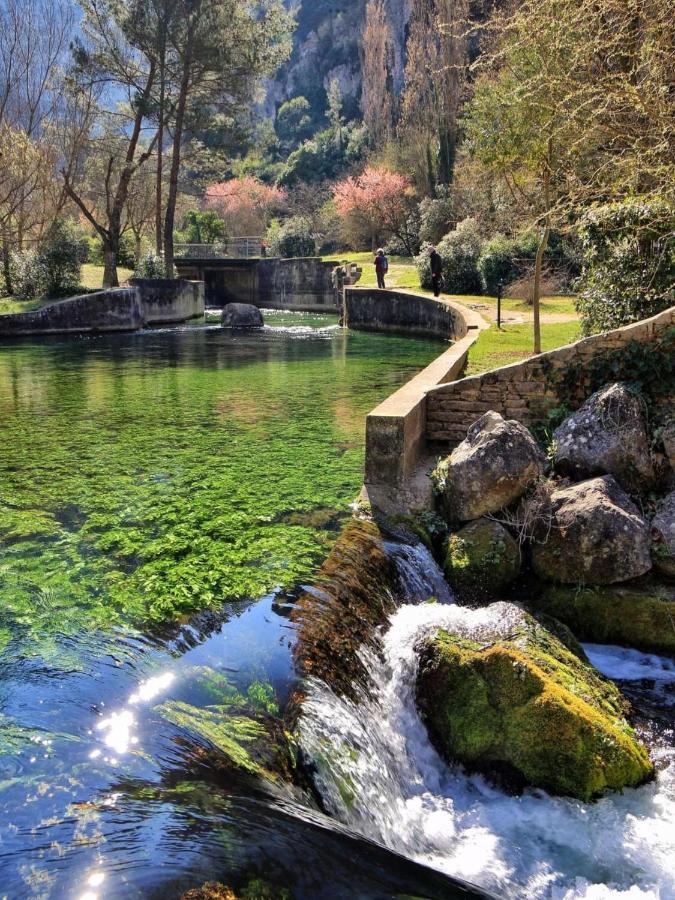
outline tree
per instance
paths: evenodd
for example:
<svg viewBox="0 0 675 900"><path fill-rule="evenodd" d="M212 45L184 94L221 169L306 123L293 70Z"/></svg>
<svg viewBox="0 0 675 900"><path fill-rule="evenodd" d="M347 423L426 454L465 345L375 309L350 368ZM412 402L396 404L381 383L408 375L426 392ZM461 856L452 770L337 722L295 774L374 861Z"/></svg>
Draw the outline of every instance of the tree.
<svg viewBox="0 0 675 900"><path fill-rule="evenodd" d="M459 137L458 122L459 111L464 98L468 59L469 0L415 0L411 17L405 74L405 86L402 102L402 117L401 128L404 139L420 146L418 156L426 169L424 174L429 192L433 192L436 183L447 184L452 181L456 151Z"/></svg>
<svg viewBox="0 0 675 900"><path fill-rule="evenodd" d="M48 125L60 102L61 82L59 70L73 28L73 13L69 5L58 0L0 0L0 222L5 280L11 291L9 256L12 247L22 248L25 239L37 240L59 215L63 204L54 180L54 153L48 137Z"/></svg>
<svg viewBox="0 0 675 900"><path fill-rule="evenodd" d="M391 89L391 71L392 37L384 0L369 0L366 9L365 23L362 42L362 85L361 110L373 145L378 148L389 136L393 122L393 95Z"/></svg>
<svg viewBox="0 0 675 900"><path fill-rule="evenodd" d="M297 96L282 104L277 111L275 127L276 133L286 152L289 152L311 136L312 130L311 108L309 103L305 97Z"/></svg>
<svg viewBox="0 0 675 900"><path fill-rule="evenodd" d="M336 210L345 225L359 238L369 238L373 251L383 236L398 238L412 256L416 238L407 227L412 208L414 194L410 180L403 175L369 165L360 176L345 178L333 188L333 198Z"/></svg>
<svg viewBox="0 0 675 900"><path fill-rule="evenodd" d="M226 235L226 228L224 220L220 218L214 210L189 210L184 217L181 238L188 244L213 244L224 239Z"/></svg>
<svg viewBox="0 0 675 900"><path fill-rule="evenodd" d="M283 189L265 184L250 176L239 179L234 179L209 186L206 192L206 203L209 208L217 212L222 218L229 233L234 236L256 236L264 234L274 214L282 210L286 200L286 194Z"/></svg>
<svg viewBox="0 0 675 900"><path fill-rule="evenodd" d="M671 196L675 190L673 154L675 136L671 96L672 38L670 4L665 0L597 0L592 4L580 4L572 0L523 0L514 12L497 12L490 26L496 49L484 55L479 65L480 76L465 126L471 149L489 175L502 177L517 202L525 225L534 225L540 230L534 277L534 350L540 353L539 290L543 260L552 227L569 228L583 207L594 202L636 194L644 197Z"/></svg>
<svg viewBox="0 0 675 900"><path fill-rule="evenodd" d="M104 268L103 284L107 287L118 285L117 262L124 225L124 216L131 182L140 168L151 156L157 141L157 127L146 142L143 138L158 73L158 64L145 39L140 40L133 1L127 4L120 0L80 0L84 13L82 28L84 39L74 42L73 90L87 93L92 102L91 116L102 124L72 149L70 167L62 167L65 191L100 237L103 246ZM104 170L96 180L86 179L87 161L93 157L105 161ZM95 100L111 101L110 93L124 92L126 100L111 110L102 105L94 110ZM95 84L104 85L106 89L98 98L90 91Z"/></svg>
<svg viewBox="0 0 675 900"><path fill-rule="evenodd" d="M169 44L176 80L175 106L171 122L173 137L168 189L164 226L164 252L167 275L173 275L173 236L182 149L186 130L213 120L214 116L235 120L240 116L246 100L250 100L258 80L264 75L272 73L290 54L290 38L292 18L279 0L253 0L249 3L242 3L237 0L178 0L176 16L169 31Z"/></svg>

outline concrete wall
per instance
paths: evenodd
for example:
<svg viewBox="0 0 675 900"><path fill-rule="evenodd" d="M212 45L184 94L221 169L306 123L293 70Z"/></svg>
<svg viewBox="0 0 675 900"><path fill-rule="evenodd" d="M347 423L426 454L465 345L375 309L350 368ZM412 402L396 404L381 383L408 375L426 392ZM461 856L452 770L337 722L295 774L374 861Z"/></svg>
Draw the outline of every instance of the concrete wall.
<svg viewBox="0 0 675 900"><path fill-rule="evenodd" d="M260 260L257 267L258 279L257 289L258 295L254 303L263 308L337 312L340 308L339 298L333 283L333 272L337 264L325 262L317 258L302 258L300 259L266 259Z"/></svg>
<svg viewBox="0 0 675 900"><path fill-rule="evenodd" d="M560 397L551 383L551 375L577 363L582 366L600 355L625 346L632 341L648 343L675 326L675 306L650 319L606 333L594 336L565 347L539 355L528 360L430 389L427 396L426 431L427 440L446 449L452 448L464 439L471 424L486 411L494 410L529 427L546 421L548 412L560 404ZM616 371L615 379L631 381L631 370ZM587 389L582 380L579 385L579 404L584 400Z"/></svg>
<svg viewBox="0 0 675 900"><path fill-rule="evenodd" d="M64 300L32 312L0 316L0 336L15 336L36 334L101 332L137 330L144 325L143 312L139 295L133 287L98 292Z"/></svg>
<svg viewBox="0 0 675 900"><path fill-rule="evenodd" d="M366 420L366 457L364 483L365 493L374 507L389 513L402 511L417 503L414 495L420 492L413 480L426 453L426 395L429 390L440 384L458 377L465 366L468 351L487 324L479 315L462 306L411 292L397 291L382 291L365 289L347 289L345 297L345 318L347 326L358 330L398 332L456 340L451 346L441 351L437 359L370 413Z"/></svg>
<svg viewBox="0 0 675 900"><path fill-rule="evenodd" d="M404 334L459 339L467 335L468 327L464 312L451 303L412 292L363 288L346 288L345 293L345 324L353 330L399 332Z"/></svg>
<svg viewBox="0 0 675 900"><path fill-rule="evenodd" d="M205 307L204 298L204 286L202 282L177 279L149 279L133 278L130 283L138 290L145 323L150 324L176 323L203 316Z"/></svg>
<svg viewBox="0 0 675 900"><path fill-rule="evenodd" d="M138 330L146 325L183 322L204 314L204 284L170 279L133 279L133 287L106 290L67 299L32 312L0 316L0 336L41 334L109 332Z"/></svg>
<svg viewBox="0 0 675 900"><path fill-rule="evenodd" d="M230 302L250 303L263 308L338 312L341 308L331 275L338 264L325 262L317 258L287 259L273 258L263 259L185 259L176 261L177 270L183 278L198 279L204 282L206 305L223 307Z"/></svg>

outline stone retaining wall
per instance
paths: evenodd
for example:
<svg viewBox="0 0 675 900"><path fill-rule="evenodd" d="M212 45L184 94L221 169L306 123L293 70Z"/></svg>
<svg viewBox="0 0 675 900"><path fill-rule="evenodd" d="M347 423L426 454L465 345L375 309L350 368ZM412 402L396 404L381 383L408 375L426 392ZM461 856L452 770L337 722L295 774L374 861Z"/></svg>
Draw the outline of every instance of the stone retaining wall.
<svg viewBox="0 0 675 900"><path fill-rule="evenodd" d="M427 394L426 417L426 440L451 449L464 439L471 424L486 411L494 410L529 427L546 421L548 412L560 404L562 398L551 383L551 375L575 364L582 366L605 353L625 346L632 341L648 343L675 326L675 306L650 319L606 333L593 336L578 342L490 372L431 388ZM617 371L614 375L615 380L631 380L631 371Z"/></svg>

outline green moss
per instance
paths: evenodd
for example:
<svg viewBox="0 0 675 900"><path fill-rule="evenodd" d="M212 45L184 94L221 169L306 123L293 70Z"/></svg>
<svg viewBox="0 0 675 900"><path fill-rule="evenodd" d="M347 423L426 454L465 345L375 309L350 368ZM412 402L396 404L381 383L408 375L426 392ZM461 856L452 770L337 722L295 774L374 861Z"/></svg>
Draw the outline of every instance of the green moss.
<svg viewBox="0 0 675 900"><path fill-rule="evenodd" d="M620 585L594 588L551 586L531 603L539 609L561 620L582 640L625 645L649 652L675 653L675 589L653 582L646 587L624 586Z"/></svg>
<svg viewBox="0 0 675 900"><path fill-rule="evenodd" d="M527 614L523 614L520 624L506 636L478 645L441 631L423 650L418 686L418 701L434 741L444 755L482 769L499 763L512 767L530 784L587 801L606 790L641 784L654 773L646 749L638 742L625 717L626 705L617 688Z"/></svg>
<svg viewBox="0 0 675 900"><path fill-rule="evenodd" d="M301 596L294 609L293 618L299 625L295 656L300 668L306 675L320 678L338 693L358 700L357 684L365 686L369 681L369 674L359 650L364 644L377 651L379 647L379 628L396 606L393 594L396 577L395 567L385 548L382 535L376 523L353 519L346 527L320 571L315 588Z"/></svg>
<svg viewBox="0 0 675 900"><path fill-rule="evenodd" d="M157 711L166 719L191 735L198 735L221 754L220 767L227 769L231 768L270 781L275 781L282 775L288 775L289 755L284 732L273 720L261 716L255 717L254 713L237 714L237 707L215 706L199 708L180 701L169 701L157 707Z"/></svg>
<svg viewBox="0 0 675 900"><path fill-rule="evenodd" d="M143 627L235 601L309 582L332 546L362 481L365 413L440 351L437 342L380 335L344 334L299 340L284 338L232 345L220 332L193 332L17 342L0 347L0 627L41 648L53 636L121 626ZM293 324L305 324L296 313Z"/></svg>
<svg viewBox="0 0 675 900"><path fill-rule="evenodd" d="M445 559L445 572L448 581L460 598L470 600L497 594L515 580L520 570L520 552L517 543L501 525L488 519L483 518L466 526L449 537Z"/></svg>

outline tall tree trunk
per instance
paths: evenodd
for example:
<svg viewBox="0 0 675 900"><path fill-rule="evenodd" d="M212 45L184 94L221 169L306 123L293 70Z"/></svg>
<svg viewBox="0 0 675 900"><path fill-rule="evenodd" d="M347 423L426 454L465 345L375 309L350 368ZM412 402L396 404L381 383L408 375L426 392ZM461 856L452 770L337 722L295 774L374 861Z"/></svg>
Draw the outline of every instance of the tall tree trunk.
<svg viewBox="0 0 675 900"><path fill-rule="evenodd" d="M196 3L189 22L183 56L183 67L179 94L175 117L169 185L164 224L164 256L166 277L170 278L174 277L174 248L173 235L175 220L175 211L177 199L184 122L190 83L190 78L194 45L194 33L196 26L196 20L199 15L199 4Z"/></svg>
<svg viewBox="0 0 675 900"><path fill-rule="evenodd" d="M166 49L165 33L163 33L160 61L160 84L159 117L157 144L156 189L155 227L156 233L156 254L161 255L163 242L163 220L162 211L163 189L162 183L163 171L164 128L166 77L165 71Z"/></svg>
<svg viewBox="0 0 675 900"><path fill-rule="evenodd" d="M135 265L137 269L140 265L142 254L142 239L141 232L134 232L135 246L135 251L134 255L135 259Z"/></svg>
<svg viewBox="0 0 675 900"><path fill-rule="evenodd" d="M117 261L118 247L113 247L111 243L105 243L103 247L104 268L103 283L103 288L113 288L119 286L119 281L117 269Z"/></svg>
<svg viewBox="0 0 675 900"><path fill-rule="evenodd" d="M553 157L553 141L549 136L548 143L548 155L542 178L543 184L543 194L544 206L546 211L543 224L543 228L536 255L535 262L533 293L533 326L534 354L541 354L540 298L541 288L541 279L544 255L548 245L551 229L551 200L550 193L551 171L551 161Z"/></svg>
<svg viewBox="0 0 675 900"><path fill-rule="evenodd" d="M541 279L544 255L547 248L550 235L550 227L547 221L544 226L538 247L535 262L533 293L533 321L534 343L534 353L537 354L541 353L540 302Z"/></svg>
<svg viewBox="0 0 675 900"><path fill-rule="evenodd" d="M6 291L9 295L13 295L13 287L11 274L10 257L10 243L7 233L3 230L2 239L2 257L3 273Z"/></svg>

